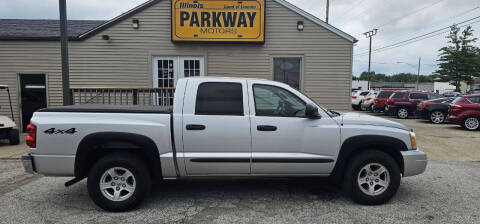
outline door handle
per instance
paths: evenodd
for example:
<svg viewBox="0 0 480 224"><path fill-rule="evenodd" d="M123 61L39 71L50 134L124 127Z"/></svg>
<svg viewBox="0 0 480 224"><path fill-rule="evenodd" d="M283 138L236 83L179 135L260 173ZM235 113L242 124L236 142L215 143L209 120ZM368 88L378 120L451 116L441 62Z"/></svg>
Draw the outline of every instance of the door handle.
<svg viewBox="0 0 480 224"><path fill-rule="evenodd" d="M277 127L276 126L266 125L258 125L257 128L258 131L276 131L277 129Z"/></svg>
<svg viewBox="0 0 480 224"><path fill-rule="evenodd" d="M186 127L187 130L204 130L206 128L205 125L191 124L187 124Z"/></svg>

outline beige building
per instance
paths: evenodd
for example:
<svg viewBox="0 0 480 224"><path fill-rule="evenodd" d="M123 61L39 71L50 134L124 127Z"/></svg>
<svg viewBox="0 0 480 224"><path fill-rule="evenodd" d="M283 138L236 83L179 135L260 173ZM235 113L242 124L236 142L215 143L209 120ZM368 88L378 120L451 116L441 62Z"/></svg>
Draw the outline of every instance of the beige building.
<svg viewBox="0 0 480 224"><path fill-rule="evenodd" d="M257 43L241 42L177 42L172 40L172 0L151 0L109 21L69 21L69 49L70 87L129 87L133 88L174 87L175 81L179 78L191 76L212 76L251 77L275 80L285 82L299 89L327 108L345 110L350 108L353 45L356 41L353 37L292 5L284 0L265 0L264 23L264 40ZM11 89L15 119L19 125L28 123L31 113L39 107L62 105L61 64L58 20L16 20L0 19L0 84L9 85ZM0 92L0 115L10 115L6 93Z"/></svg>

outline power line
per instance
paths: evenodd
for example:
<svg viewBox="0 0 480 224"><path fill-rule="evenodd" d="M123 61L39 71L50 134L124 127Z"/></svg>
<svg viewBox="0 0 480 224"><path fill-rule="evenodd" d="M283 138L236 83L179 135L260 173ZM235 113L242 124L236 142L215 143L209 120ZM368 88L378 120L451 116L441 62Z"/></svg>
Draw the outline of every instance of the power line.
<svg viewBox="0 0 480 224"><path fill-rule="evenodd" d="M414 43L425 39L429 39L429 38L433 37L446 33L450 32L450 30L447 30L440 33L429 35L431 36L423 37L423 38L399 45L398 45L383 49L375 49L374 52L375 53L381 52L392 49L403 46L408 45L412 43ZM459 27L459 28L463 27L480 22L480 20L478 20L471 23L460 26Z"/></svg>
<svg viewBox="0 0 480 224"><path fill-rule="evenodd" d="M339 18L337 19L341 21L345 16L349 12L353 9L355 8L365 1L366 0L360 0L356 2L358 3L356 4L354 4L348 9L341 14L343 15L339 17Z"/></svg>
<svg viewBox="0 0 480 224"><path fill-rule="evenodd" d="M438 25L445 22L467 14L471 12L475 11L478 9L480 9L480 6L476 6L476 7L466 10L454 15L439 21L436 22L432 25ZM416 35L422 32L424 30L420 30L420 32L411 32L406 35L404 35L398 36L391 40L392 42L400 40L407 36ZM362 52L367 50L369 48L362 48L360 51Z"/></svg>
<svg viewBox="0 0 480 224"><path fill-rule="evenodd" d="M428 33L413 37L406 40L401 41L396 43L381 47L373 50L373 52L376 52L384 49L393 47L406 43L410 44L411 43L419 41L416 39L423 38L419 40L427 39L422 37L424 37L429 36L429 38L443 33L445 32L439 33L437 32L439 32L446 29L448 29L452 26L447 26L449 27L446 27L429 32ZM461 22L460 23L456 23L456 25L458 25L469 22L476 19L480 18L480 16L478 16ZM354 55L355 56L367 54L369 52L364 52ZM480 21L480 20L475 22L473 23L475 23ZM434 34L437 33L439 34ZM433 35L431 36L428 35Z"/></svg>

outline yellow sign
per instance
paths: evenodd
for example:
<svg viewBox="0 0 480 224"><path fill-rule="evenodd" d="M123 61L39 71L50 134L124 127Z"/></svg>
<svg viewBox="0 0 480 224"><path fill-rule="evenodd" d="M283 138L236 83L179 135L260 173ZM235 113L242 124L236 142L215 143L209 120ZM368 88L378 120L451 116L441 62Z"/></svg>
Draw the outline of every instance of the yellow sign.
<svg viewBox="0 0 480 224"><path fill-rule="evenodd" d="M266 0L172 0L172 41L179 41L221 42L264 42L265 1Z"/></svg>

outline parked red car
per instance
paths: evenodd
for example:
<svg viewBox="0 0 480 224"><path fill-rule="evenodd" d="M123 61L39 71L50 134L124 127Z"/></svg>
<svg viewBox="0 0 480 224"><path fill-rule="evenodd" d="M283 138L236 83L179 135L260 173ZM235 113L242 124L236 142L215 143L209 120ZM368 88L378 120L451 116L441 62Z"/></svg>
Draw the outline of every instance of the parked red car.
<svg viewBox="0 0 480 224"><path fill-rule="evenodd" d="M385 109L386 103L388 99L396 90L381 90L377 96L375 97L373 107L373 111L384 111Z"/></svg>
<svg viewBox="0 0 480 224"><path fill-rule="evenodd" d="M460 125L466 129L471 131L475 130L480 129L480 94L471 94L473 95L468 95L456 98L452 103L449 110L448 120L452 122L456 123Z"/></svg>
<svg viewBox="0 0 480 224"><path fill-rule="evenodd" d="M401 91L395 91L390 97L387 102L387 106L386 107L385 112L389 114L394 115L401 119L406 119L410 115L415 113L418 104L424 100L436 99L441 97L441 95L435 93L415 91L409 91L403 90Z"/></svg>

